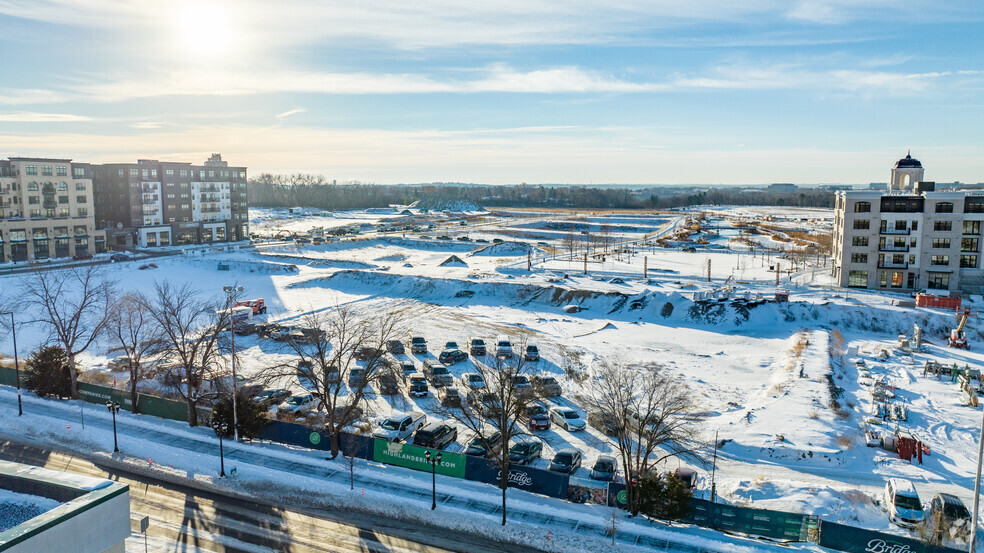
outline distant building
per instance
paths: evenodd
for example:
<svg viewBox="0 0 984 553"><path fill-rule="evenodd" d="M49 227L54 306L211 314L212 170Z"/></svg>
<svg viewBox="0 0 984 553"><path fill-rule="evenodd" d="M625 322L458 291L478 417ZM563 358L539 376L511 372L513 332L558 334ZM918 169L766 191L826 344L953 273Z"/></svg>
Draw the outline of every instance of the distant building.
<svg viewBox="0 0 984 553"><path fill-rule="evenodd" d="M841 185L828 184L824 185L817 186L819 190L828 191L849 191L854 189L852 185Z"/></svg>
<svg viewBox="0 0 984 553"><path fill-rule="evenodd" d="M91 165L83 163L72 163L72 159L19 157L12 157L7 160L0 160L0 262L41 260L56 257L88 256L105 250L104 234L95 232L93 213L93 181Z"/></svg>
<svg viewBox="0 0 984 553"><path fill-rule="evenodd" d="M984 225L984 192L950 191L936 191L935 183L922 181L924 170L920 162L908 155L896 163L891 171L890 191L841 191L837 193L835 205L834 260L832 274L841 286L905 291L928 290L936 293L979 292L984 282L984 273L980 261L981 230Z"/></svg>
<svg viewBox="0 0 984 553"><path fill-rule="evenodd" d="M162 162L155 160L139 160L135 163L94 165L95 221L97 226L106 230L111 248L118 249L129 246L146 247L244 240L248 237L246 167L231 167L215 153L202 165L180 162Z"/></svg>
<svg viewBox="0 0 984 553"><path fill-rule="evenodd" d="M883 183L880 182L876 183L870 183L868 189L871 190L887 190L888 188L888 183Z"/></svg>
<svg viewBox="0 0 984 553"><path fill-rule="evenodd" d="M769 185L766 189L767 192L774 193L792 193L798 191L798 186L794 184L788 183L774 183Z"/></svg>

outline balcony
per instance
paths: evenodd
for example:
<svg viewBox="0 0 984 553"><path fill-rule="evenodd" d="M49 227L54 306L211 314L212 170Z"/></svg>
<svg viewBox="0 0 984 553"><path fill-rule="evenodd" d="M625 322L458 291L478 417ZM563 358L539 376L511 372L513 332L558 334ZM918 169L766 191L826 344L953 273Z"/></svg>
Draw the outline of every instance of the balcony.
<svg viewBox="0 0 984 553"><path fill-rule="evenodd" d="M908 229L901 230L897 229L889 229L880 229L879 234L886 235L910 235L911 231Z"/></svg>
<svg viewBox="0 0 984 553"><path fill-rule="evenodd" d="M154 193L153 194L145 193L144 193L142 197L142 201L145 203L150 202L154 202L158 201L158 194Z"/></svg>
<svg viewBox="0 0 984 553"><path fill-rule="evenodd" d="M909 268L909 263L897 263L886 261L878 264L878 269L902 269L904 270Z"/></svg>
<svg viewBox="0 0 984 553"><path fill-rule="evenodd" d="M911 248L907 245L903 246L887 245L880 245L878 249L879 252L909 252Z"/></svg>

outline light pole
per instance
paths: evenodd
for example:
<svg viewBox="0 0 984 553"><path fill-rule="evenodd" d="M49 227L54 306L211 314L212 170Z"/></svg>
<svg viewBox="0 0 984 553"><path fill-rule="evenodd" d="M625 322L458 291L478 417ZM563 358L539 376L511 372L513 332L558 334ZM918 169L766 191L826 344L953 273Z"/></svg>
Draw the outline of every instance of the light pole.
<svg viewBox="0 0 984 553"><path fill-rule="evenodd" d="M220 419L214 419L211 424L212 427L219 439L220 451L220 477L225 477L224 466L223 436L228 432L228 424Z"/></svg>
<svg viewBox="0 0 984 553"><path fill-rule="evenodd" d="M437 452L433 457L429 450L425 452L425 457L432 465L432 510L436 510L436 465L440 463L442 458L441 452Z"/></svg>
<svg viewBox="0 0 984 553"><path fill-rule="evenodd" d="M14 321L14 314L12 310L7 312L0 312L3 315L9 314L11 321L11 328L13 339L13 343L15 362L15 374L18 402L18 416L22 416L22 403L19 370L19 363L16 340L16 331Z"/></svg>
<svg viewBox="0 0 984 553"><path fill-rule="evenodd" d="M114 452L120 452L118 445L117 434L116 419L116 415L120 409L120 404L117 402L111 400L106 403L108 409L112 414L113 421L114 441Z"/></svg>
<svg viewBox="0 0 984 553"><path fill-rule="evenodd" d="M233 419L234 440L238 442L238 424L237 401L237 386L236 369L234 321L232 308L234 295L244 290L243 286L233 286L225 285L222 290L227 293L227 307L230 317L231 355L232 376L233 384L232 404L233 408Z"/></svg>

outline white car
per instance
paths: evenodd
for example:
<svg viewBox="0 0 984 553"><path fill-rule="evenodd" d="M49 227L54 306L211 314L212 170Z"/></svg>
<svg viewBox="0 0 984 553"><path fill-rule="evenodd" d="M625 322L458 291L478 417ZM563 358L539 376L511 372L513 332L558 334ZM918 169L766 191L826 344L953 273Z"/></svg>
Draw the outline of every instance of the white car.
<svg viewBox="0 0 984 553"><path fill-rule="evenodd" d="M306 414L312 411L320 408L320 401L312 394L299 394L289 398L278 406L278 412L288 412L297 415L302 414Z"/></svg>
<svg viewBox="0 0 984 553"><path fill-rule="evenodd" d="M562 427L568 431L583 431L586 427L586 423L579 413L572 409L563 407L553 407L549 412L551 421L555 424Z"/></svg>
<svg viewBox="0 0 984 553"><path fill-rule="evenodd" d="M511 342L507 336L503 336L499 335L496 340L496 356L503 358L512 358L513 354Z"/></svg>
<svg viewBox="0 0 984 553"><path fill-rule="evenodd" d="M466 387L473 390L483 389L486 387L486 383L481 375L477 373L463 373L461 377L462 384Z"/></svg>

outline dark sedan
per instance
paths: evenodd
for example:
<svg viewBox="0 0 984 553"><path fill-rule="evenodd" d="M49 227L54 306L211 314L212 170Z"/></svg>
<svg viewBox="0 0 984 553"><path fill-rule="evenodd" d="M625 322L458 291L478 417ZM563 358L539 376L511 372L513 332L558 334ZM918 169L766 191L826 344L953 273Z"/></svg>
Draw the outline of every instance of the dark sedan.
<svg viewBox="0 0 984 553"><path fill-rule="evenodd" d="M542 442L535 439L529 439L516 442L511 448L509 452L510 463L518 465L528 465L536 459L541 457L542 451Z"/></svg>
<svg viewBox="0 0 984 553"><path fill-rule="evenodd" d="M292 395L292 391L285 389L268 389L262 391L253 398L254 402L267 407L274 405L278 405L284 401Z"/></svg>
<svg viewBox="0 0 984 553"><path fill-rule="evenodd" d="M445 350L440 354L438 359L441 363L451 365L467 360L468 354L455 348L454 350Z"/></svg>
<svg viewBox="0 0 984 553"><path fill-rule="evenodd" d="M464 452L465 455L484 457L490 456L491 451L500 447L502 440L501 432L497 431L484 439L480 436L477 436L470 441Z"/></svg>
<svg viewBox="0 0 984 553"><path fill-rule="evenodd" d="M555 455L547 470L568 474L572 474L580 467L582 460L582 456L580 452L569 448L558 451Z"/></svg>

